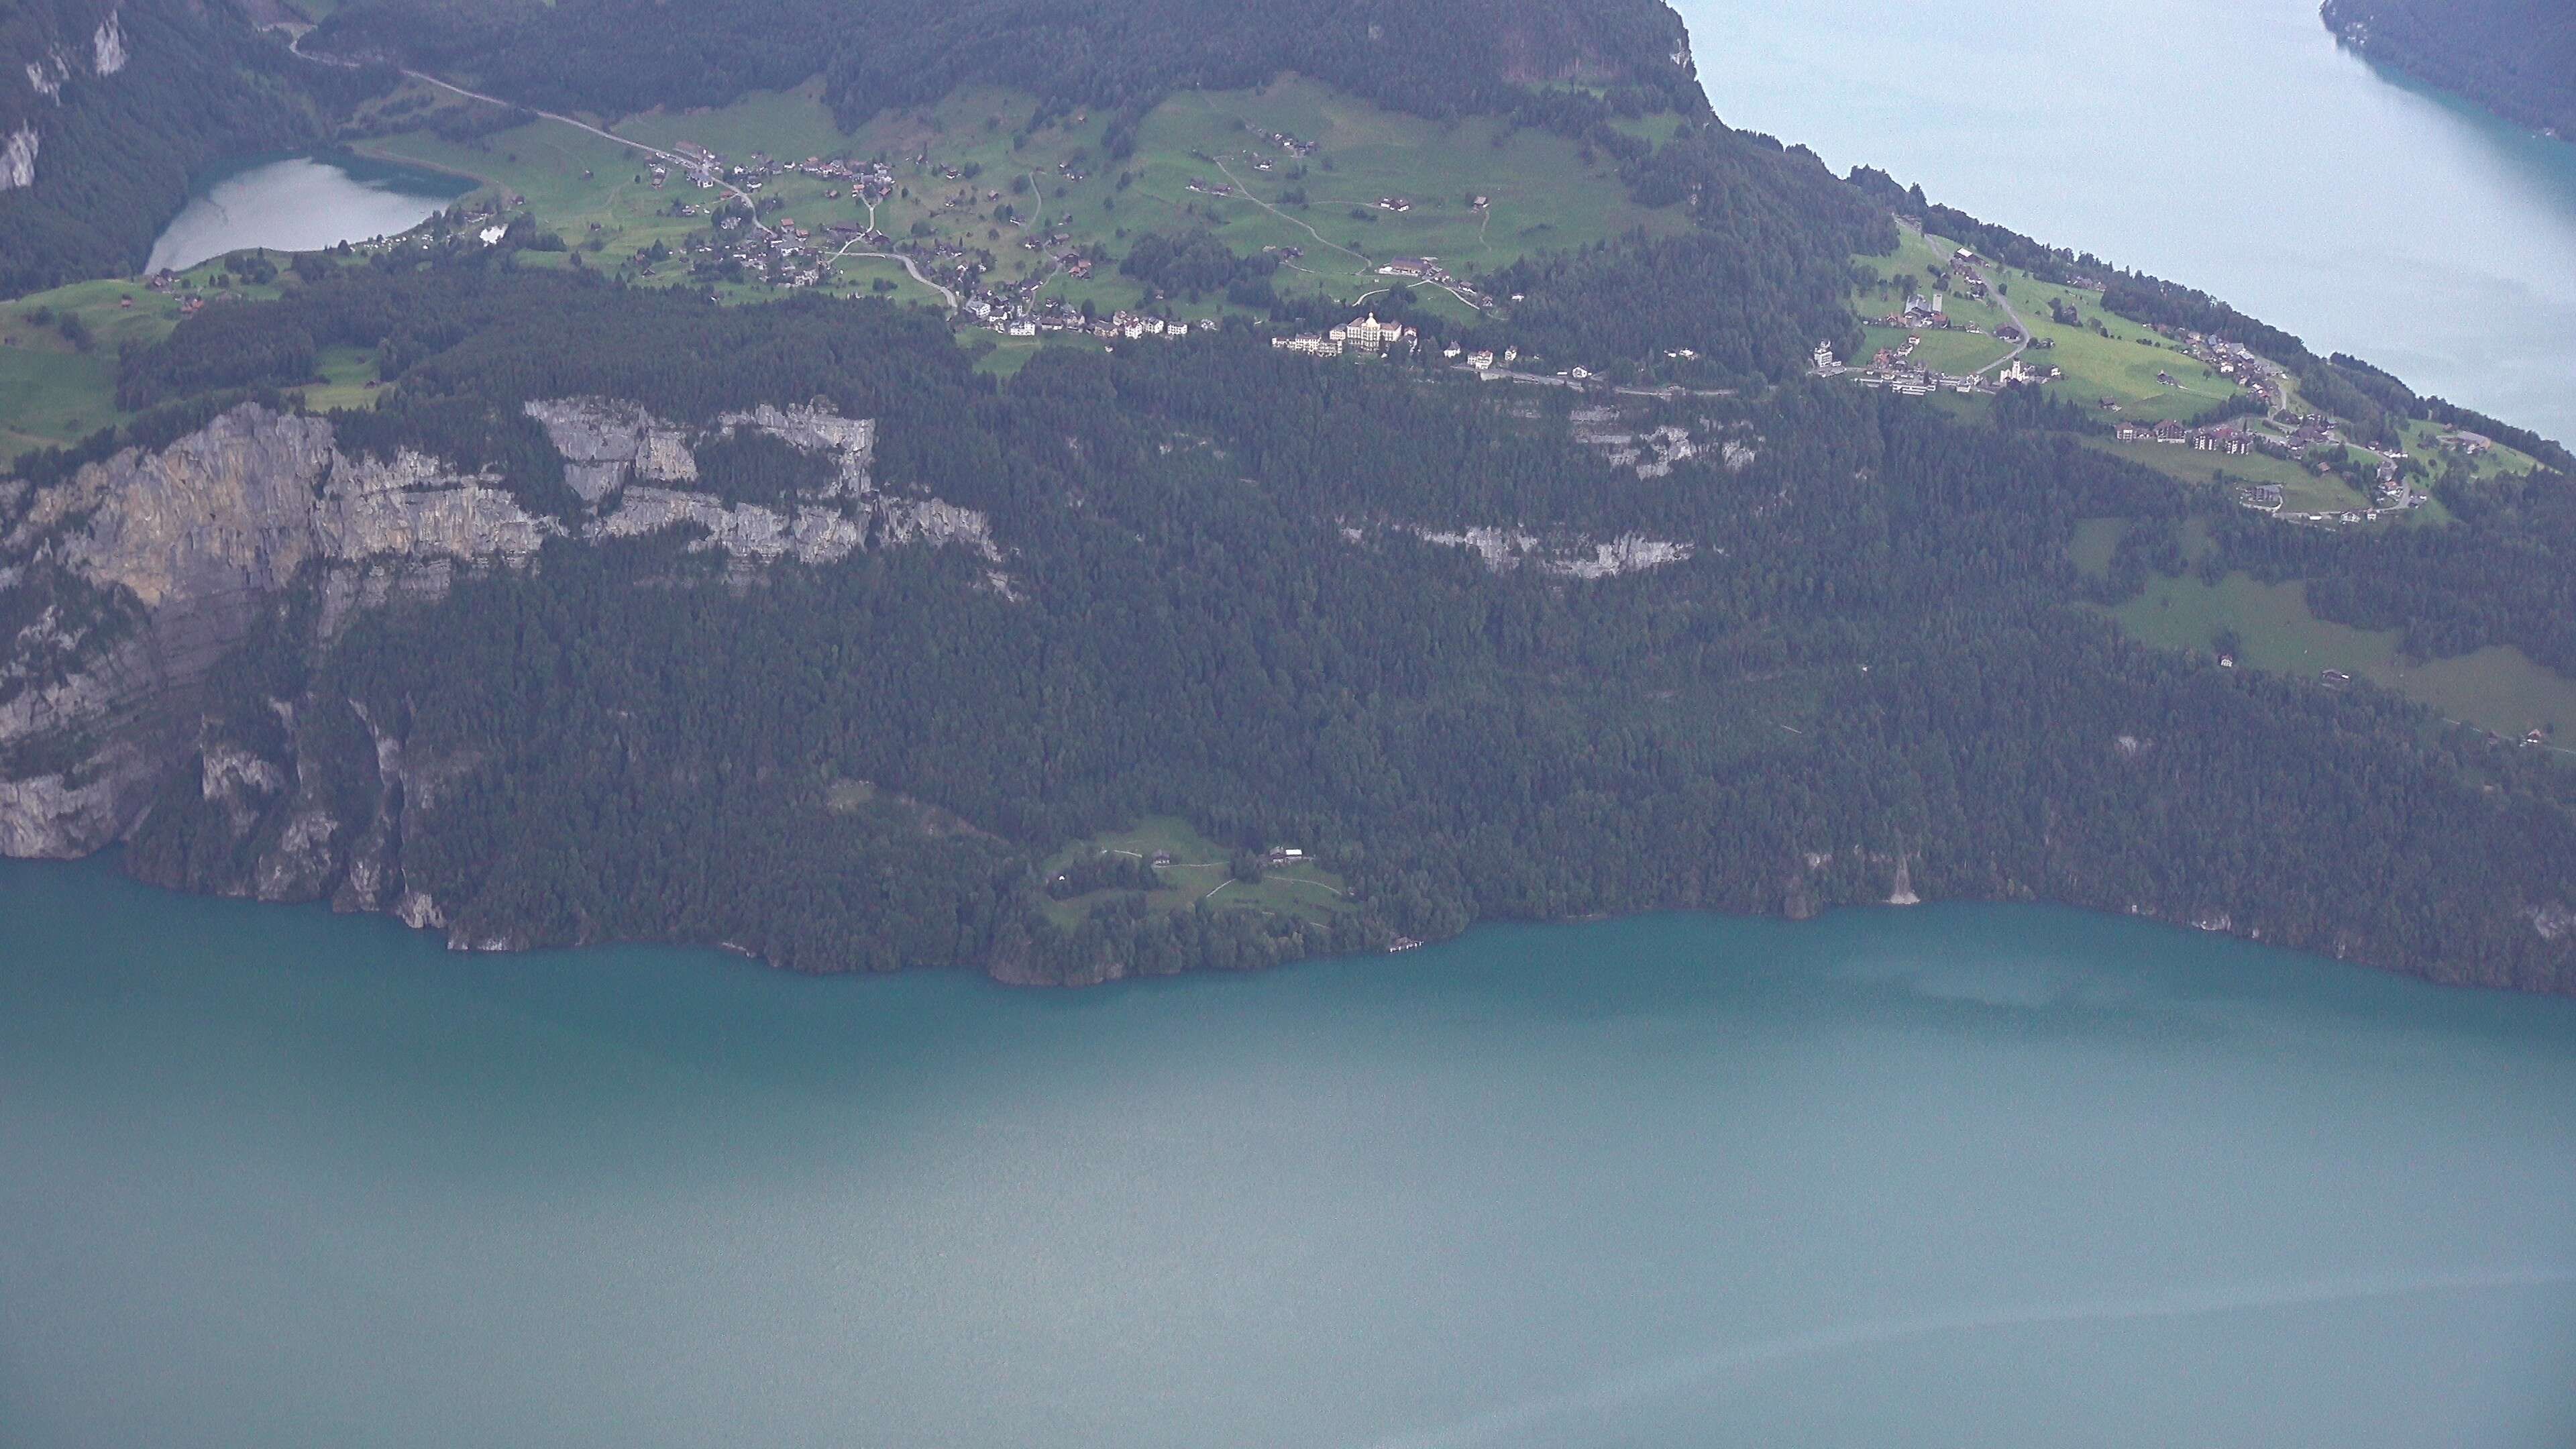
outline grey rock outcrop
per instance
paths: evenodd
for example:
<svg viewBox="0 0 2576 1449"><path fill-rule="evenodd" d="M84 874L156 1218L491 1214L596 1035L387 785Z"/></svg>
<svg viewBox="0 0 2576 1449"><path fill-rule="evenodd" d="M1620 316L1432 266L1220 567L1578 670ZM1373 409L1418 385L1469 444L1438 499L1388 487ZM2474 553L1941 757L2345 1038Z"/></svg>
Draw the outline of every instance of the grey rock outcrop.
<svg viewBox="0 0 2576 1449"><path fill-rule="evenodd" d="M349 563L384 557L425 560L521 559L535 552L562 524L527 512L490 474L464 475L408 449L391 461L337 451L329 422L243 405L155 454L130 448L37 495L25 519L0 544L0 559L47 554L98 587L127 592L145 609L282 589L308 562Z"/></svg>
<svg viewBox="0 0 2576 1449"><path fill-rule="evenodd" d="M683 526L704 530L694 548L720 551L749 564L767 564L790 558L809 565L835 562L867 545L959 545L996 564L1003 556L982 513L942 500L883 493L872 477L877 432L874 420L846 418L817 406L780 407L768 404L724 415L703 435L661 420L637 405L613 399L571 398L527 402L523 408L565 458L566 478L596 515L582 527L585 538L628 539ZM728 501L704 490L680 487L701 477L692 445L745 431L774 437L795 448L834 460L831 481L779 506Z"/></svg>
<svg viewBox="0 0 2576 1449"><path fill-rule="evenodd" d="M494 471L469 471L413 450L382 457L342 449L328 420L242 405L158 450L128 449L52 483L0 478L0 855L74 857L136 834L146 815L166 803L217 855L162 864L176 883L276 900L328 899L345 910L389 911L414 926L447 929L449 912L403 875L404 833L479 762L425 757L350 699L271 700L255 731L220 727L210 676L290 588L312 588L311 645L327 645L363 610L442 599L460 576L531 565L551 539L625 540L680 527L700 531L691 548L723 551L745 571L789 560L823 566L868 547L961 545L994 566L1005 558L983 513L938 499L879 490L873 477L878 425L815 406L750 408L694 430L617 399L567 399L526 405L560 453L582 505L567 519L531 510ZM834 461L828 480L773 506L729 501L701 488L695 446L748 429ZM352 778L349 752L337 751L336 776L304 759L316 723L373 737L372 778ZM994 567L988 581L1010 597L1010 580Z"/></svg>
<svg viewBox="0 0 2576 1449"><path fill-rule="evenodd" d="M24 514L0 541L0 566L11 594L50 593L31 624L0 644L0 854L76 857L116 840L142 813L157 780L192 749L199 689L213 665L244 639L263 606L309 567L325 571L326 618L336 625L365 594L443 593L455 567L524 561L564 526L525 509L488 474L465 474L413 451L389 460L339 451L328 422L243 405L157 452L131 448L23 499ZM211 760L207 779L227 789L250 783Z"/></svg>
<svg viewBox="0 0 2576 1449"><path fill-rule="evenodd" d="M0 191L30 187L35 181L37 160L41 149L41 138L31 124L23 123L8 134L4 141L0 141Z"/></svg>
<svg viewBox="0 0 2576 1449"><path fill-rule="evenodd" d="M683 429L658 419L639 405L611 399L577 398L527 402L522 410L545 429L552 444L563 457L566 483L593 507L633 480L666 485L694 482L699 475Z"/></svg>
<svg viewBox="0 0 2576 1449"><path fill-rule="evenodd" d="M103 78L114 74L124 67L129 57L128 41L122 29L120 14L112 10L91 36L93 72Z"/></svg>
<svg viewBox="0 0 2576 1449"><path fill-rule="evenodd" d="M820 497L863 497L875 491L869 472L874 460L875 420L850 419L810 406L782 409L765 403L747 412L727 414L719 420L725 434L745 428L773 436L803 451L835 457L840 465L836 481Z"/></svg>
<svg viewBox="0 0 2576 1449"><path fill-rule="evenodd" d="M1461 529L1411 528L1407 530L1427 542L1474 551L1491 571L1501 573L1525 567L1560 577L1595 580L1645 571L1689 560L1696 550L1688 543L1656 539L1633 533L1602 541L1583 536L1544 538L1530 531L1487 526L1473 526Z"/></svg>

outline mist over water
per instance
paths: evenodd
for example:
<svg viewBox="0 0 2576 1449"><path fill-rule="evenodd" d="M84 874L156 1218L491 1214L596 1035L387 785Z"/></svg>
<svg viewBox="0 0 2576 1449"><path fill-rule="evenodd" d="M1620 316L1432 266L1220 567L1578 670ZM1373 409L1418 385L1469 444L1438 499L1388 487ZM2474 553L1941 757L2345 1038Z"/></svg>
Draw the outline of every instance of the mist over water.
<svg viewBox="0 0 2576 1449"><path fill-rule="evenodd" d="M1409 954L1071 993L1012 991L957 974L811 981L702 952L639 949L463 957L380 920L160 895L91 865L0 864L0 1441L13 1445L1028 1445L1479 1446L1483 1445L2566 1446L2576 1421L2576 1002L2454 991L2164 927L2046 908L1848 912L1800 925L1681 915L1578 927L1494 928Z"/></svg>
<svg viewBox="0 0 2576 1449"><path fill-rule="evenodd" d="M1837 172L1868 163L1988 221L2208 291L2328 352L2355 353L2430 392L2569 442L2576 433L2576 145L2524 133L2469 106L2380 71L2336 45L2311 0L1949 0L1912 5L1856 0L1679 0L1704 88L1725 120L1812 147Z"/></svg>

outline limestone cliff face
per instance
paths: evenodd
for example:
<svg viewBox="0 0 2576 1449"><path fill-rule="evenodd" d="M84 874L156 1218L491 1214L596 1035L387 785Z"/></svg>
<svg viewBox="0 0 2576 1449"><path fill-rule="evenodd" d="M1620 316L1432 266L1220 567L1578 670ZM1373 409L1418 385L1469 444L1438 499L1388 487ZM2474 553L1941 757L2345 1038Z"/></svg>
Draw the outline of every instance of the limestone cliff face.
<svg viewBox="0 0 2576 1449"><path fill-rule="evenodd" d="M114 840L138 818L160 776L188 749L197 688L217 661L243 641L261 608L309 566L361 579L420 570L442 590L448 566L524 560L564 525L527 512L489 476L465 474L415 453L386 460L340 453L328 422L242 406L156 453L132 448L27 497L0 544L0 618L33 615L0 645L0 854L59 857L86 854Z"/></svg>
<svg viewBox="0 0 2576 1449"><path fill-rule="evenodd" d="M27 516L0 546L0 558L45 551L98 587L127 590L147 611L235 594L268 594L283 588L308 562L347 563L378 557L429 559L526 558L563 526L525 511L489 474L467 475L408 450L390 461L338 452L329 422L244 405L155 454L130 449L37 496Z"/></svg>
<svg viewBox="0 0 2576 1449"><path fill-rule="evenodd" d="M1486 526L1446 530L1419 526L1405 529L1427 542L1474 551L1492 571L1500 573L1523 567L1562 577L1595 580L1642 572L1691 559L1695 553L1694 545L1629 533L1604 541L1580 535L1545 538L1529 531Z"/></svg>
<svg viewBox="0 0 2576 1449"><path fill-rule="evenodd" d="M132 49L119 10L98 0L47 0L0 9L0 51L11 71L24 75L23 91L12 82L0 84L0 194L33 186L46 136L62 126L67 88L110 78L126 68Z"/></svg>
<svg viewBox="0 0 2576 1449"><path fill-rule="evenodd" d="M1003 558L983 514L941 500L885 494L872 478L876 433L873 419L848 419L812 406L784 408L766 404L720 417L714 427L696 431L662 420L634 404L611 399L573 398L531 401L523 406L565 458L566 481L597 514L583 526L587 538L629 538L686 525L705 530L696 548L722 551L745 562L767 564L788 557L809 565L833 562L871 544L962 545L997 565ZM833 463L831 481L782 506L731 502L686 485L700 479L692 443L741 431L766 434Z"/></svg>
<svg viewBox="0 0 2576 1449"><path fill-rule="evenodd" d="M657 419L639 405L607 399L534 400L524 405L525 414L545 428L551 442L563 457L566 483L588 504L595 506L632 480L666 485L694 482L698 473L683 430Z"/></svg>
<svg viewBox="0 0 2576 1449"><path fill-rule="evenodd" d="M747 571L790 560L824 566L863 548L915 544L963 546L995 566L1004 560L984 515L939 499L884 492L872 478L877 424L810 407L759 407L692 429L612 398L530 403L583 503L567 518L530 510L499 476L407 450L385 458L342 450L329 421L243 405L159 450L130 449L45 486L0 478L0 855L70 857L131 838L137 871L169 883L277 900L329 899L343 909L388 911L418 927L445 928L443 908L403 878L404 830L478 763L406 751L397 722L369 718L356 701L315 695L267 701L249 727L214 707L211 676L290 589L311 589L300 627L318 650L364 609L439 600L461 574L533 566L549 540L607 541L694 527L693 549L722 551ZM826 481L773 507L731 501L702 490L693 445L749 428L829 460Z"/></svg>

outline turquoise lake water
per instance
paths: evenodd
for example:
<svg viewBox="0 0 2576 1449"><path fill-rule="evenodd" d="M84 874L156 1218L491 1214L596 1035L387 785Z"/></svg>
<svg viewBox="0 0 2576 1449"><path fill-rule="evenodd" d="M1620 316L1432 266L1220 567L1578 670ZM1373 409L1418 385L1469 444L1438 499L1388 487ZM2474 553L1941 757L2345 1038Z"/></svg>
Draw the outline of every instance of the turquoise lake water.
<svg viewBox="0 0 2576 1449"><path fill-rule="evenodd" d="M1814 148L1837 172L1870 163L1986 220L2206 290L2303 337L2316 352L2353 352L2434 393L2571 442L2576 430L2576 146L2520 131L2468 106L2394 79L2340 48L2318 19L2316 0L1793 0L1679 0L1704 86L1721 117Z"/></svg>
<svg viewBox="0 0 2576 1449"><path fill-rule="evenodd" d="M198 192L155 242L146 270L183 269L236 250L259 247L282 251L308 251L405 232L473 188L470 180L347 156L297 156L260 161L223 174Z"/></svg>
<svg viewBox="0 0 2576 1449"><path fill-rule="evenodd" d="M1073 993L1014 991L958 974L813 981L687 950L460 956L383 921L159 894L91 864L0 863L0 1440L14 1446L1278 1445L2471 1446L2566 1449L2576 1428L2576 1002L2457 992L2186 931L2039 907L1858 911L1798 925L1679 915L1575 927L1490 928L1421 952Z"/></svg>

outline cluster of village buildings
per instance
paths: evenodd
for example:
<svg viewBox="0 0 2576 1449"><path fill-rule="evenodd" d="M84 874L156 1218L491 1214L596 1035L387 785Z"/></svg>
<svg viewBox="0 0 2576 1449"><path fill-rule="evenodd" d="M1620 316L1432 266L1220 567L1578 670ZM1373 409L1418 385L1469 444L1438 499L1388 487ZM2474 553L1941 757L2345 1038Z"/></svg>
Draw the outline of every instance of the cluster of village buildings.
<svg viewBox="0 0 2576 1449"><path fill-rule="evenodd" d="M1278 146L1290 154L1301 157L1313 155L1318 144L1302 140L1288 133L1279 131L1254 131L1256 136Z"/></svg>
<svg viewBox="0 0 2576 1449"><path fill-rule="evenodd" d="M1382 264L1375 269L1379 275L1406 281L1421 281L1447 290L1472 307L1483 311L1492 305L1492 299L1450 273L1434 257L1397 257ZM1480 208L1486 198L1479 196L1474 199Z"/></svg>
<svg viewBox="0 0 2576 1449"><path fill-rule="evenodd" d="M1372 313L1320 333L1273 337L1270 344L1277 349L1311 356L1338 357L1347 354L1367 356L1410 355L1419 345L1418 329L1393 322L1382 322Z"/></svg>
<svg viewBox="0 0 2576 1449"><path fill-rule="evenodd" d="M2420 508L2430 501L2428 495L2416 490L2404 471L2406 456L2402 450L2381 450L2344 442L2329 418L2312 413L2299 419L2290 435L2279 436L2226 426L2204 429L2186 429L2169 421L2149 428L2121 428L2121 438L2142 437L2167 444L2179 441L2207 450L2213 445L2203 440L2214 433L2228 439L2224 452L2256 453L2303 462L2323 448L2340 447L2377 460L2370 488L2372 507L2292 513L2283 512L2284 490L2277 484L2244 485L2237 490L2240 504L2288 520L2320 524L2359 524ZM2332 470L2322 462L2316 465L2321 474Z"/></svg>
<svg viewBox="0 0 2576 1449"><path fill-rule="evenodd" d="M2149 442L2187 446L2197 451L2216 452L2229 455L2246 455L2260 450L2270 452L2280 449L2280 456L2289 456L2286 443L2264 438L2230 424L2194 428L2169 419L2151 424L2121 423L2114 428L2115 439L2125 442Z"/></svg>
<svg viewBox="0 0 2576 1449"><path fill-rule="evenodd" d="M2247 389L2268 410L2283 405L2285 369L2257 355L2242 345L2193 332L2159 325L2155 330L2180 347L2188 357ZM2176 386L2168 374L2162 380Z"/></svg>
<svg viewBox="0 0 2576 1449"><path fill-rule="evenodd" d="M808 156L802 162L754 151L745 162L737 163L709 148L685 140L672 147L684 177L700 189L713 189L728 182L747 193L758 193L771 178L787 174L800 174L827 182L826 198L841 199L844 187L852 200L881 201L896 190L892 169L884 162ZM669 166L656 162L649 168L653 189L660 189L669 178Z"/></svg>
<svg viewBox="0 0 2576 1449"><path fill-rule="evenodd" d="M811 230L785 217L772 227L746 226L740 214L718 216L713 239L701 237L686 244L688 250L705 257L740 262L746 273L772 285L791 287L816 285L826 280L827 260L816 251L817 238ZM856 225L829 229L853 237L877 236Z"/></svg>
<svg viewBox="0 0 2576 1449"><path fill-rule="evenodd" d="M179 315L184 318L193 316L204 308L208 299L203 295L194 291L179 293L178 286L181 279L167 269L147 277L146 285L152 291L166 295L177 295L181 297ZM121 300L120 307L132 307L132 298L128 297Z"/></svg>
<svg viewBox="0 0 2576 1449"><path fill-rule="evenodd" d="M1838 361L1829 342L1819 342L1812 355L1812 374L1827 378L1848 376L1863 386L1884 389L1906 396L1923 397L1940 391L1965 395L1992 395L2011 384L2049 382L2061 375L2057 367L2035 367L2017 357L1997 375L1944 373L1912 362L1911 353L1921 338L1911 336L1903 349L1878 348L1869 362L1855 367Z"/></svg>
<svg viewBox="0 0 2576 1449"><path fill-rule="evenodd" d="M1085 335L1105 341L1154 337L1178 338L1192 331L1213 332L1221 325L1212 317L1193 323L1186 319L1172 319L1121 309L1105 316L1089 315L1058 299L1035 299L1016 289L976 293L961 302L961 310L993 332L1011 337L1033 337L1043 334Z"/></svg>

